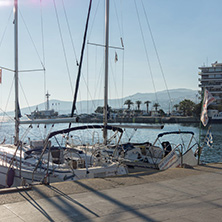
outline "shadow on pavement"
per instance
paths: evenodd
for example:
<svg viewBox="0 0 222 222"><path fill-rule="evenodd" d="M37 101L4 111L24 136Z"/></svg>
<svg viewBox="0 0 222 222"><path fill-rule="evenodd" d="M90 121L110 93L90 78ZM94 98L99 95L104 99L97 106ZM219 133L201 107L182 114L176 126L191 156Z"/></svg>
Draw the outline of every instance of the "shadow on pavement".
<svg viewBox="0 0 222 222"><path fill-rule="evenodd" d="M130 213L135 215L139 220L149 221L153 221L153 219L152 219L146 215L138 211L129 205L124 204L108 195L105 194L97 190L96 190L89 186L85 184L80 181L75 181L75 183L76 183L83 187L94 194L110 202L120 208L124 211L126 211L130 212Z"/></svg>
<svg viewBox="0 0 222 222"><path fill-rule="evenodd" d="M89 215L90 214L94 215L92 216L99 217L98 215L80 203L64 193L58 189L54 187L49 185L48 188L52 190L56 193L59 194L54 198L50 198L37 187L35 187L35 191L47 202L47 206L51 207L56 208L57 212L58 212L64 215L64 217L70 221L74 221L74 218L81 218L81 220L90 220ZM49 210L47 213L47 207L44 207L39 204L40 200L35 200L30 196L28 192L20 192L20 195L28 202L40 212L47 220L51 221L55 221L55 218L52 218L49 214ZM89 212L90 213L88 214L84 214L76 207L80 207Z"/></svg>

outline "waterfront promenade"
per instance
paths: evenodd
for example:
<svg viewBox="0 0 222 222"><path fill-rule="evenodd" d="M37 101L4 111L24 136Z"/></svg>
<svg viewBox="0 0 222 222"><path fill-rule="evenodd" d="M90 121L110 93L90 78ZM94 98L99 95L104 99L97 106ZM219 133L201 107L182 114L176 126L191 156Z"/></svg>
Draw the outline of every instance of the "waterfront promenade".
<svg viewBox="0 0 222 222"><path fill-rule="evenodd" d="M0 208L1 214L0 221L11 221L15 222L22 221L110 221L125 221L129 222L140 221L183 221L187 222L194 221L222 221L222 164L210 164L193 168L181 168L171 169L164 171L141 172L131 174L127 176L101 179L95 179L83 180L75 182L65 182L47 185L36 185L30 190L1 193L0 202Z"/></svg>

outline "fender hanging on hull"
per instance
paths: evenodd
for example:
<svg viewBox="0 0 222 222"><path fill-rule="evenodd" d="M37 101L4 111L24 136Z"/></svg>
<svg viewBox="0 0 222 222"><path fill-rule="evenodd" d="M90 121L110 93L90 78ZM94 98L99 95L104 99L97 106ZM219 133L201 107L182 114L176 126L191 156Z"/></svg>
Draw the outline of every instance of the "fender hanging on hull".
<svg viewBox="0 0 222 222"><path fill-rule="evenodd" d="M14 181L15 171L12 167L8 172L7 178L6 183L7 181L7 186L10 187L12 186Z"/></svg>

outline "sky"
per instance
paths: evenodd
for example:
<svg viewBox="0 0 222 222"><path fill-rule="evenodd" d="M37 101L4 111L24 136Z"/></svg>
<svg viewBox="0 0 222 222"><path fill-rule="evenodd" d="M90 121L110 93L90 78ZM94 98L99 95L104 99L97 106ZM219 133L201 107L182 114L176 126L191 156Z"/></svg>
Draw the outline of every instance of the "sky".
<svg viewBox="0 0 222 222"><path fill-rule="evenodd" d="M124 50L110 48L109 55L109 98L113 99L132 95L136 93L149 93L169 89L185 88L198 90L198 66L209 65L215 61L222 62L222 31L221 27L222 23L221 0L134 0L110 0L110 46L121 47L121 37L124 44ZM32 106L44 102L46 90L51 94L50 99L55 99L72 102L78 68L76 64L76 57L79 62L88 7L90 0L18 0L19 5L19 97L20 107ZM86 45L82 68L82 72L78 100L103 99L104 65L104 47L88 44L93 43L104 45L105 39L104 22L105 12L105 0L93 0ZM14 70L13 0L0 0L0 66ZM0 86L0 106L2 110L9 111L14 109L14 95L13 72L2 69L2 82ZM42 63L47 71L21 72L25 70L42 69ZM114 61L116 53L119 61Z"/></svg>

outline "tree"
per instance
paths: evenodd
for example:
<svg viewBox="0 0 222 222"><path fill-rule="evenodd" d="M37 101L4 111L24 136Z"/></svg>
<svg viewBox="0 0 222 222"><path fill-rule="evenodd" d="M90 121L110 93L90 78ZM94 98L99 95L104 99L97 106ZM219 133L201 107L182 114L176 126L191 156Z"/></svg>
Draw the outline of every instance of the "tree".
<svg viewBox="0 0 222 222"><path fill-rule="evenodd" d="M158 112L160 116L166 116L166 114L161 108Z"/></svg>
<svg viewBox="0 0 222 222"><path fill-rule="evenodd" d="M100 106L99 105L95 111L95 113L98 113L103 114L103 107Z"/></svg>
<svg viewBox="0 0 222 222"><path fill-rule="evenodd" d="M128 109L130 109L130 106L134 104L131 100L127 100L124 102L125 103L123 104L128 106Z"/></svg>
<svg viewBox="0 0 222 222"><path fill-rule="evenodd" d="M181 101L179 104L179 110L180 110L182 111L184 116L190 116L192 115L194 110L195 104L193 101L185 99L186 100Z"/></svg>
<svg viewBox="0 0 222 222"><path fill-rule="evenodd" d="M193 111L193 115L199 118L200 118L202 105L201 103L197 103L199 104L195 104Z"/></svg>
<svg viewBox="0 0 222 222"><path fill-rule="evenodd" d="M99 105L95 111L95 113L98 113L103 114L104 110L104 107L100 106ZM109 106L108 105L107 110L108 112L112 112L112 108Z"/></svg>
<svg viewBox="0 0 222 222"><path fill-rule="evenodd" d="M176 104L173 106L176 110L177 111L178 111L179 105L180 104Z"/></svg>
<svg viewBox="0 0 222 222"><path fill-rule="evenodd" d="M147 110L147 114L149 111L149 104L152 102L148 101L145 101L144 104L146 104Z"/></svg>
<svg viewBox="0 0 222 222"><path fill-rule="evenodd" d="M137 106L138 110L140 110L140 106L142 102L140 101L136 101Z"/></svg>
<svg viewBox="0 0 222 222"><path fill-rule="evenodd" d="M154 107L156 112L157 112L158 107L160 106L159 103L156 103L152 106Z"/></svg>

